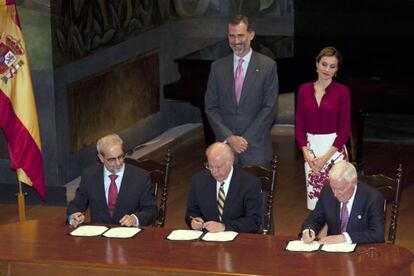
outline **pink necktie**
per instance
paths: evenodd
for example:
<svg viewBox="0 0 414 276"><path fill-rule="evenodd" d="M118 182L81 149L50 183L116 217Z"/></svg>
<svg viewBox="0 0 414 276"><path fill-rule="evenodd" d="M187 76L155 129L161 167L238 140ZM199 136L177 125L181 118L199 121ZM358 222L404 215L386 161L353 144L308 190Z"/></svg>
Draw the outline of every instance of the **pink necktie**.
<svg viewBox="0 0 414 276"><path fill-rule="evenodd" d="M340 213L341 223L341 233L346 232L347 225L349 218L348 210L347 205L348 202L344 202L341 209L341 215Z"/></svg>
<svg viewBox="0 0 414 276"><path fill-rule="evenodd" d="M244 80L243 69L242 65L244 60L243 59L239 59L238 65L235 72L235 95L237 104L239 104L243 84Z"/></svg>
<svg viewBox="0 0 414 276"><path fill-rule="evenodd" d="M117 197L118 192L115 180L118 176L116 175L109 175L110 180L110 184L108 194L108 208L111 218L113 215L113 213L115 209Z"/></svg>

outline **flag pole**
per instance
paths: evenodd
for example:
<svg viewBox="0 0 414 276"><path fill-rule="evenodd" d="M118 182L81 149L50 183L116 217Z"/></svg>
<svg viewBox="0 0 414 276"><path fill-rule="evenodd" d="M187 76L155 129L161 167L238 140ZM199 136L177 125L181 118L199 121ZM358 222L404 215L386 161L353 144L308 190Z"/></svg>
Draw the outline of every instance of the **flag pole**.
<svg viewBox="0 0 414 276"><path fill-rule="evenodd" d="M17 194L18 204L19 221L22 222L26 220L25 209L25 195L23 192L22 187L22 183L19 181L18 180L19 186L19 193Z"/></svg>

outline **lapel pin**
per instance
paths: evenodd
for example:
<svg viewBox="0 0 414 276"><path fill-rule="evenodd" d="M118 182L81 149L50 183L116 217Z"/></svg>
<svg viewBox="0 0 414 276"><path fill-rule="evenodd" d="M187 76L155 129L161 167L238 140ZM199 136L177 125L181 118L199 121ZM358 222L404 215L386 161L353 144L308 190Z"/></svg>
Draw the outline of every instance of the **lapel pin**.
<svg viewBox="0 0 414 276"><path fill-rule="evenodd" d="M257 72L259 72L259 69L254 70Z"/></svg>
<svg viewBox="0 0 414 276"><path fill-rule="evenodd" d="M356 217L360 220L363 218L361 217L363 216L359 215Z"/></svg>

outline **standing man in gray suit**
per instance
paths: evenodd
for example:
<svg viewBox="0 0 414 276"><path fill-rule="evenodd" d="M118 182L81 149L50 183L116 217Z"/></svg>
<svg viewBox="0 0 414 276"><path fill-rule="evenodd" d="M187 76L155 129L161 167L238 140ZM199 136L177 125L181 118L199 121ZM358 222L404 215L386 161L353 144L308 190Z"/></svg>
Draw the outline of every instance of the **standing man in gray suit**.
<svg viewBox="0 0 414 276"><path fill-rule="evenodd" d="M276 113L278 90L277 64L271 59L252 50L250 44L255 34L250 25L247 17L239 15L230 20L228 24L228 36L229 44L233 51L233 54L218 60L212 64L205 97L205 111L216 137L216 140L228 143L237 154L236 163L242 165L262 165L269 166L272 155L271 127Z"/></svg>

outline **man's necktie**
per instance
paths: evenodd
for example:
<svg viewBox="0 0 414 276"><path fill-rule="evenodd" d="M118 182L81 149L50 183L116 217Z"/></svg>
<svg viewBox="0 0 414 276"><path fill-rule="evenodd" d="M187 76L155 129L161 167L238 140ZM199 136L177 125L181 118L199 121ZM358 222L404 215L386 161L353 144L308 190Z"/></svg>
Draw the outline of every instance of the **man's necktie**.
<svg viewBox="0 0 414 276"><path fill-rule="evenodd" d="M118 191L115 180L119 176L111 174L113 175L109 175L110 180L110 184L108 194L108 208L110 216L112 217L115 209Z"/></svg>
<svg viewBox="0 0 414 276"><path fill-rule="evenodd" d="M217 204L218 210L219 220L222 221L222 217L224 208L225 195L224 190L224 186L225 182L223 182L220 184L220 188L218 194L217 200Z"/></svg>
<svg viewBox="0 0 414 276"><path fill-rule="evenodd" d="M341 221L341 233L346 232L347 224L349 219L349 215L347 205L348 202L344 202L342 205L340 217Z"/></svg>
<svg viewBox="0 0 414 276"><path fill-rule="evenodd" d="M243 69L242 65L244 60L243 59L239 59L238 65L235 72L235 96L237 104L239 104L242 90L244 80Z"/></svg>

